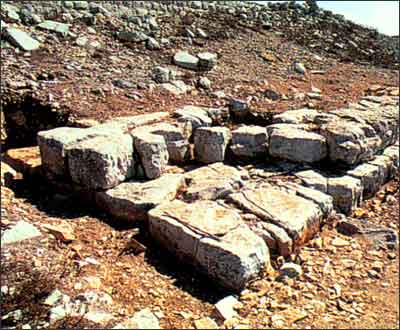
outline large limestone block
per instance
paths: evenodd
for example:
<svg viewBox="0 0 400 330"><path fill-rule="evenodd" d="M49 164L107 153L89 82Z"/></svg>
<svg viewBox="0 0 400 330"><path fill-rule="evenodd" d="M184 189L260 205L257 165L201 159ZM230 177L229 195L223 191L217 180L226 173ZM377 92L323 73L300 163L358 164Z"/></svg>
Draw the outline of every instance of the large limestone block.
<svg viewBox="0 0 400 330"><path fill-rule="evenodd" d="M68 173L68 169L66 155L67 148L77 142L85 140L94 135L89 134L87 130L78 128L62 127L46 131L39 132L37 136L37 140L40 150L42 161L43 169L57 176L66 176Z"/></svg>
<svg viewBox="0 0 400 330"><path fill-rule="evenodd" d="M396 171L396 167L392 158L389 157L384 155L381 155L377 156L372 160L367 163L371 164L376 166L379 167L381 173L383 173L383 183L385 183L389 181L395 175Z"/></svg>
<svg viewBox="0 0 400 330"><path fill-rule="evenodd" d="M356 178L349 176L341 176L343 177L328 178L328 189L327 193L333 197L333 201L335 209L345 214L349 214L354 208L358 207L361 203L363 198L362 194L363 190L363 187L360 180Z"/></svg>
<svg viewBox="0 0 400 330"><path fill-rule="evenodd" d="M134 153L133 140L131 136L129 134L116 136L99 136L76 143L68 148L67 153L68 163L71 177L74 183L90 189L96 190L113 188L122 182L134 176Z"/></svg>
<svg viewBox="0 0 400 330"><path fill-rule="evenodd" d="M323 216L323 212L317 204L310 200L308 200L284 189L267 185L263 185L257 188L245 190L230 195L228 199L244 211L254 214L264 221L274 224L284 229L293 240L295 245L304 243L318 231Z"/></svg>
<svg viewBox="0 0 400 330"><path fill-rule="evenodd" d="M385 179L385 173L383 168L372 164L365 163L358 166L351 170L347 171L347 175L354 177L360 180L363 187L363 198L366 199L373 197L383 184Z"/></svg>
<svg viewBox="0 0 400 330"><path fill-rule="evenodd" d="M271 156L280 158L296 162L309 163L317 162L323 160L327 155L327 147L325 138L318 134L300 129L283 127L282 129L277 128L272 130L269 141L269 152Z"/></svg>
<svg viewBox="0 0 400 330"><path fill-rule="evenodd" d="M167 146L164 137L162 136L149 133L139 133L135 134L132 134L134 139L135 147L138 153L147 178L152 179L160 177L165 171L169 158Z"/></svg>
<svg viewBox="0 0 400 330"><path fill-rule="evenodd" d="M167 112L158 112L154 113L140 115L120 117L113 118L112 120L107 121L103 124L93 127L96 129L107 129L111 128L114 129L118 129L124 132L126 132L135 128L146 125L158 122L166 119L171 115Z"/></svg>
<svg viewBox="0 0 400 330"><path fill-rule="evenodd" d="M252 227L252 230L259 236L263 238L270 250L270 251L279 255L285 257L289 256L293 251L293 241L288 234L284 229L278 226L271 223L263 222L258 222L255 227Z"/></svg>
<svg viewBox="0 0 400 330"><path fill-rule="evenodd" d="M380 138L376 135L375 131L372 127L361 122L358 122L341 119L330 121L330 122L322 126L320 132L326 139L328 145L329 157L332 162L340 162L349 165L353 165L366 160L371 160L379 148L382 142Z"/></svg>
<svg viewBox="0 0 400 330"><path fill-rule="evenodd" d="M185 184L184 176L181 174L165 174L157 179L144 182L132 181L124 182L112 189L102 192L96 192L96 202L97 206L112 215L118 218L130 221L143 220L147 219L147 212L162 203L172 201L175 197L177 193Z"/></svg>
<svg viewBox="0 0 400 330"><path fill-rule="evenodd" d="M244 126L232 131L232 142L231 149L234 154L239 157L252 158L265 157L267 153L268 142L267 138L268 138L266 129L264 127L256 126Z"/></svg>
<svg viewBox="0 0 400 330"><path fill-rule="evenodd" d="M229 194L237 190L242 186L241 173L236 168L219 163L215 163L210 165L201 167L195 170L190 171L185 174L185 178L188 186L184 195L188 200L196 200L200 199L207 200L215 200L221 198L223 198Z"/></svg>
<svg viewBox="0 0 400 330"><path fill-rule="evenodd" d="M312 122L314 121L315 117L319 115L319 112L315 110L304 108L306 109L301 109L289 111L286 111L282 113L273 116L273 123L276 124L280 123L293 124L300 124Z"/></svg>
<svg viewBox="0 0 400 330"><path fill-rule="evenodd" d="M215 202L209 201L200 201L190 204L179 201L174 201L167 204L162 204L149 212L149 229L152 236L180 259L193 264L223 286L238 291L242 289L247 283L261 272L269 263L269 251L263 240L250 231L242 221L238 211L222 206Z"/></svg>
<svg viewBox="0 0 400 330"><path fill-rule="evenodd" d="M231 133L229 129L224 127L214 127L208 128L200 128L196 130L194 138L195 152L196 159L204 163L208 164L218 162L222 162L225 158L225 153L228 145L231 139Z"/></svg>

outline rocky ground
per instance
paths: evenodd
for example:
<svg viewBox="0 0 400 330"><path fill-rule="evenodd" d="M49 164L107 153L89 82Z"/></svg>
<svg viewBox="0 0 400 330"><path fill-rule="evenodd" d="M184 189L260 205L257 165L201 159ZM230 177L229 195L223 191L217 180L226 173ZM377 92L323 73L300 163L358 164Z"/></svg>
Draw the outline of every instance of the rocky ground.
<svg viewBox="0 0 400 330"><path fill-rule="evenodd" d="M223 313L218 312L220 300L233 294L216 286L189 266L179 263L152 240L143 224L127 225L78 200L71 194L57 191L37 175L6 174L2 166L1 209L1 230L11 229L21 220L33 224L41 233L37 237L2 247L1 280L1 326L27 329L63 327L73 328L112 327L122 322L125 328L139 327L190 328L397 328L399 321L399 249L383 234L373 229L373 225L399 230L399 177L388 183L376 195L347 217L337 214L323 226L321 233L288 259L301 266L290 279L281 279L278 271L272 270L235 297L233 309L225 301ZM155 38L162 46L150 50L147 42L123 41L114 34L126 28L124 17L98 15L95 24L87 24L87 11L69 10L50 19L72 23L66 37L23 22L2 8L2 23L28 32L42 43L39 49L27 52L8 44L9 38L2 34L1 62L2 76L2 152L8 148L34 145L37 131L63 125L85 127L119 116L165 111L172 112L185 104L226 107L236 98L245 102L253 112L268 120L268 114L306 107L328 111L359 101L363 95L398 95L399 72L385 62L373 67L364 53L352 61L350 53L330 52L332 48L341 49L332 41L326 51L309 45L324 39L301 38L305 33L293 28L286 34L288 23L282 23L283 13L273 15L271 28L262 28L263 24L250 24L245 18L239 25L233 14L193 15L157 16ZM189 70L174 64L173 57L181 49L194 54L208 52L217 54L217 66L205 71ZM188 92L170 93L154 75L157 66L176 71L176 78L188 86ZM86 318L65 318L55 323L48 318L64 312L55 309L55 300L63 300L73 309L86 309ZM195 31L200 27L207 36L191 37L185 28ZM368 225L369 231L356 232L357 220ZM21 159L35 161L37 155L24 154ZM273 259L274 269L278 269L284 259ZM132 324L125 323L135 314ZM161 44L161 36L170 40ZM375 43L372 50L381 49Z"/></svg>

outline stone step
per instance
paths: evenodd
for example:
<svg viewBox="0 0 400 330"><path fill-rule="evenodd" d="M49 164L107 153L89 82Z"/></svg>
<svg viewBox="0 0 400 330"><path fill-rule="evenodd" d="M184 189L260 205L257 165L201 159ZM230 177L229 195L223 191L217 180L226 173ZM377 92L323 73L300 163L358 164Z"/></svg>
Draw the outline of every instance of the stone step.
<svg viewBox="0 0 400 330"><path fill-rule="evenodd" d="M241 290L253 279L270 266L269 251L263 240L250 230L241 218L237 211L223 206L213 201L198 201L190 204L179 201L162 204L149 212L149 229L152 237L178 258L195 266L224 287L237 291Z"/></svg>

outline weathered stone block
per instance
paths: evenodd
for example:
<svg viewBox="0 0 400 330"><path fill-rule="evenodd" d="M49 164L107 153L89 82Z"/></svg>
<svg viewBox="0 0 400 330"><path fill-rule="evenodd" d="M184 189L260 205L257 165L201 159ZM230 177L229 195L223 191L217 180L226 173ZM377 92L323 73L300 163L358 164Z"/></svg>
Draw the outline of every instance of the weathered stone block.
<svg viewBox="0 0 400 330"><path fill-rule="evenodd" d="M194 139L195 151L195 155L198 160L202 162L207 164L211 163L220 162L224 160L226 150L231 138L231 133L228 128L220 127L213 127L211 128L198 128L195 132Z"/></svg>
<svg viewBox="0 0 400 330"><path fill-rule="evenodd" d="M328 188L327 193L333 197L333 201L335 209L345 214L349 214L355 207L359 206L363 198L362 194L363 188L360 180L349 176L341 176L343 177L329 178L328 181Z"/></svg>
<svg viewBox="0 0 400 330"><path fill-rule="evenodd" d="M354 177L360 180L363 187L363 198L366 199L370 198L375 195L375 193L379 190L381 186L384 182L384 178L385 174L382 167L381 167L366 163L364 163L347 172L347 175Z"/></svg>
<svg viewBox="0 0 400 330"><path fill-rule="evenodd" d="M132 221L143 220L147 219L147 212L162 203L170 201L174 199L177 193L185 184L184 176L181 174L165 174L157 179L145 182L131 181L122 183L114 188L103 192L96 192L96 202L98 207L106 211L111 215L124 220Z"/></svg>
<svg viewBox="0 0 400 330"><path fill-rule="evenodd" d="M244 126L232 131L232 142L231 149L234 154L239 157L254 158L261 157L265 157L267 153L268 142L267 137L267 132L264 127L256 126Z"/></svg>
<svg viewBox="0 0 400 330"><path fill-rule="evenodd" d="M132 137L126 134L117 136L99 136L76 143L69 147L67 151L68 164L71 177L74 183L90 189L96 190L113 188L122 182L134 176L134 150Z"/></svg>

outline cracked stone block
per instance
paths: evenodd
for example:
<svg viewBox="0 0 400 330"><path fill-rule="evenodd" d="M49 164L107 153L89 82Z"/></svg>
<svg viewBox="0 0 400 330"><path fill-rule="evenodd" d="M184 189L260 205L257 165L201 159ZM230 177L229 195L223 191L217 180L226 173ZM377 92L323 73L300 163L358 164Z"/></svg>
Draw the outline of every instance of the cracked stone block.
<svg viewBox="0 0 400 330"><path fill-rule="evenodd" d="M127 135L105 136L99 136L76 143L69 147L67 151L68 164L71 177L73 182L79 185L90 189L97 190L109 189L134 176L134 150L132 137Z"/></svg>
<svg viewBox="0 0 400 330"><path fill-rule="evenodd" d="M169 158L167 146L164 137L162 136L149 133L136 133L138 134L133 134L134 142L136 150L138 153L145 172L146 177L150 179L158 178L162 175L165 170L168 163Z"/></svg>
<svg viewBox="0 0 400 330"><path fill-rule="evenodd" d="M222 198L236 191L242 187L241 172L236 169L236 168L219 163L215 163L210 165L201 167L195 170L190 171L185 174L185 178L188 186L184 194L185 198L192 200L196 200L200 199L205 200L214 200Z"/></svg>
<svg viewBox="0 0 400 330"><path fill-rule="evenodd" d="M381 167L366 163L364 163L345 173L350 176L354 177L360 180L363 188L363 198L366 199L373 197L383 184L384 180L385 173Z"/></svg>
<svg viewBox="0 0 400 330"><path fill-rule="evenodd" d="M232 144L230 148L235 155L239 157L252 158L258 158L266 156L268 147L267 132L264 127L256 126L244 126L232 131Z"/></svg>
<svg viewBox="0 0 400 330"><path fill-rule="evenodd" d="M95 197L97 206L116 218L131 221L146 220L148 212L160 204L171 201L176 197L177 191L185 186L184 176L181 174L165 174L157 179L145 182L133 181L124 182L112 189L101 192L97 192Z"/></svg>
<svg viewBox="0 0 400 330"><path fill-rule="evenodd" d="M371 160L381 144L381 139L376 134L375 130L370 126L363 123L359 123L341 119L339 118L338 120L334 120L325 125L323 125L320 132L326 139L328 146L330 162L341 162L348 165L354 165L363 161Z"/></svg>
<svg viewBox="0 0 400 330"><path fill-rule="evenodd" d="M45 171L50 172L49 174L62 177L68 175L68 162L66 156L68 147L76 143L93 137L111 135L118 133L118 131L109 131L98 129L98 130L74 128L66 127L62 127L46 131L39 132L37 136L37 140L40 150L42 160L42 164Z"/></svg>
<svg viewBox="0 0 400 330"><path fill-rule="evenodd" d="M358 207L361 203L363 198L362 194L363 190L363 187L360 180L350 176L341 176L343 177L329 178L328 181L328 189L327 193L333 197L333 201L335 209L345 214L349 214L354 208Z"/></svg>
<svg viewBox="0 0 400 330"><path fill-rule="evenodd" d="M301 180L304 185L308 187L322 192L325 193L327 192L327 182L328 182L327 178L323 175L314 170L306 170L304 171L300 171L295 173L295 176Z"/></svg>
<svg viewBox="0 0 400 330"><path fill-rule="evenodd" d="M269 251L264 241L250 230L243 222L238 212L232 209L222 206L215 202L209 201L200 201L188 204L177 200L167 204L162 204L149 212L149 229L152 236L178 258L194 265L210 277L223 286L236 291L242 290L250 280L254 278L269 265Z"/></svg>
<svg viewBox="0 0 400 330"><path fill-rule="evenodd" d="M231 194L228 199L244 211L254 214L265 222L274 224L282 228L289 234L295 245L300 245L310 239L314 234L318 232L321 223L323 219L323 213L319 206L312 201L299 196L294 193L278 187L269 185L263 185L252 189L244 189L237 193Z"/></svg>
<svg viewBox="0 0 400 330"><path fill-rule="evenodd" d="M198 161L208 164L218 162L222 162L225 158L225 153L228 145L231 139L231 133L229 129L224 127L213 127L209 128L208 127L204 128L198 128L195 132L194 138L195 152L195 156Z"/></svg>
<svg viewBox="0 0 400 330"><path fill-rule="evenodd" d="M275 129L272 130L269 140L269 152L271 156L301 163L311 163L323 160L327 155L327 147L325 138L318 134L295 128L289 128L285 126L280 129L277 124Z"/></svg>

